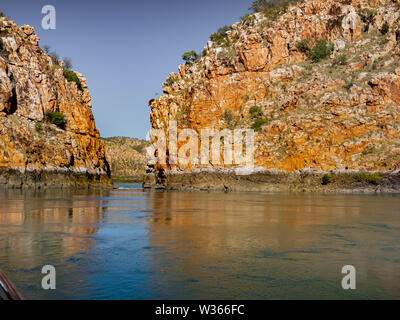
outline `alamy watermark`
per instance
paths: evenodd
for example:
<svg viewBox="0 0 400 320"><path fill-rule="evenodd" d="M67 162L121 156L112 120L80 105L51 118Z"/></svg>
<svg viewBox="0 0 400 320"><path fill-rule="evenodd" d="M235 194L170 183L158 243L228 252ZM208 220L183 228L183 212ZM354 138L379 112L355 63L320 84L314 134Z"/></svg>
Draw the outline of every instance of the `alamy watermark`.
<svg viewBox="0 0 400 320"><path fill-rule="evenodd" d="M46 5L42 7L42 9L41 13L44 15L46 15L42 18L42 22L41 24L43 29L46 30L55 30L56 28L56 10L54 6L52 5Z"/></svg>
<svg viewBox="0 0 400 320"><path fill-rule="evenodd" d="M41 271L42 274L47 274L42 279L41 285L44 290L55 290L56 288L56 270L54 266L52 265L44 265Z"/></svg>
<svg viewBox="0 0 400 320"><path fill-rule="evenodd" d="M356 288L356 270L354 266L350 265L345 265L347 266L343 266L342 270L342 274L346 274L345 278L344 276L341 283L342 287L344 290L348 290L350 289L355 290Z"/></svg>
<svg viewBox="0 0 400 320"><path fill-rule="evenodd" d="M149 139L150 145L147 149L147 159L149 165L177 165L185 167L200 165L206 166L211 165L233 165L250 167L254 167L254 130L250 129L237 129L233 130L227 129L220 130L207 128L201 129L199 133L192 129L187 128L178 130L177 121L170 121L167 129L152 129L149 133Z"/></svg>

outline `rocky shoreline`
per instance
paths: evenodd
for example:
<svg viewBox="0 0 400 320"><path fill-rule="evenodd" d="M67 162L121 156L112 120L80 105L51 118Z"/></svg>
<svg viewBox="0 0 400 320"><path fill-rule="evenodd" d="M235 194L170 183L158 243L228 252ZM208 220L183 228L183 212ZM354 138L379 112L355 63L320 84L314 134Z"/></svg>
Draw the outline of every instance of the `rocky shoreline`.
<svg viewBox="0 0 400 320"><path fill-rule="evenodd" d="M52 169L41 169L29 170L14 168L0 168L0 189L39 189L52 188L69 189L108 188L112 188L113 186L108 174L104 172L82 170L80 173L76 170L56 168Z"/></svg>
<svg viewBox="0 0 400 320"><path fill-rule="evenodd" d="M175 190L184 191L214 191L237 192L278 192L339 193L347 194L351 193L364 193L368 194L383 193L400 193L400 172L387 172L375 173L379 178L371 181L359 179L365 174L367 175L371 173L355 172L332 172L328 173L318 172L288 172L268 171L266 170L249 174L239 175L232 171L219 171L207 172L203 171L188 173L164 172L150 173L145 176L143 187L147 189ZM329 183L324 184L324 177L330 176Z"/></svg>

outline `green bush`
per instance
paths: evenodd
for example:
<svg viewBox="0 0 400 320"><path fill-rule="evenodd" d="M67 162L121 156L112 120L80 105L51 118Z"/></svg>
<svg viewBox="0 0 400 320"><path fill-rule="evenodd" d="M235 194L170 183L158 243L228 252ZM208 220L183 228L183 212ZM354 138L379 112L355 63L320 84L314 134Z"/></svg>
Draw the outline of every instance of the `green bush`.
<svg viewBox="0 0 400 320"><path fill-rule="evenodd" d="M318 39L315 46L312 49L307 52L307 56L315 63L316 63L329 56L333 51L333 44L327 42L327 40L323 39Z"/></svg>
<svg viewBox="0 0 400 320"><path fill-rule="evenodd" d="M245 14L244 16L240 17L241 19L241 21L245 22L249 21L250 22L255 20L255 16L250 14Z"/></svg>
<svg viewBox="0 0 400 320"><path fill-rule="evenodd" d="M51 123L57 126L62 129L65 129L66 124L65 115L62 114L58 112L47 111L46 114L46 120Z"/></svg>
<svg viewBox="0 0 400 320"><path fill-rule="evenodd" d="M168 79L167 77L166 83L168 86L172 86L173 84L174 83L180 80L178 79L180 78L174 77L169 77Z"/></svg>
<svg viewBox="0 0 400 320"><path fill-rule="evenodd" d="M43 125L42 122L36 122L35 124L35 128L36 132L41 133L43 129Z"/></svg>
<svg viewBox="0 0 400 320"><path fill-rule="evenodd" d="M302 39L296 43L296 46L300 52L305 53L307 53L310 49L310 39Z"/></svg>
<svg viewBox="0 0 400 320"><path fill-rule="evenodd" d="M373 184L375 184L381 180L380 174L378 173L369 173L362 172L355 174L355 176L354 177L356 181L361 182L365 182Z"/></svg>
<svg viewBox="0 0 400 320"><path fill-rule="evenodd" d="M322 184L325 185L329 185L327 184L331 183L332 179L332 175L330 174L325 174L322 178Z"/></svg>
<svg viewBox="0 0 400 320"><path fill-rule="evenodd" d="M229 45L229 41L227 32L230 30L230 27L226 25L218 29L218 31L210 36L210 40L218 44L219 45Z"/></svg>
<svg viewBox="0 0 400 320"><path fill-rule="evenodd" d="M0 12L0 19L2 17L6 17L4 13L2 12Z"/></svg>
<svg viewBox="0 0 400 320"><path fill-rule="evenodd" d="M249 10L251 10L254 12L261 12L267 17L271 19L275 19L280 15L286 12L289 7L290 4L299 2L302 0L254 0Z"/></svg>
<svg viewBox="0 0 400 320"><path fill-rule="evenodd" d="M381 30L380 30L383 35L386 35L389 31L389 25L386 23L385 22L382 26Z"/></svg>
<svg viewBox="0 0 400 320"><path fill-rule="evenodd" d="M64 69L63 73L65 78L67 81L76 83L77 86L79 90L83 90L82 89L81 83L77 75L74 71Z"/></svg>
<svg viewBox="0 0 400 320"><path fill-rule="evenodd" d="M259 118L263 116L263 113L261 107L255 105L250 108L249 113L250 118L255 119Z"/></svg>
<svg viewBox="0 0 400 320"><path fill-rule="evenodd" d="M222 117L225 123L226 123L229 127L234 119L234 117L232 111L230 109L226 109L222 115Z"/></svg>
<svg viewBox="0 0 400 320"><path fill-rule="evenodd" d="M175 120L177 121L179 125L187 125L188 121L188 116L189 110L187 106L185 105L183 105L178 111L175 116Z"/></svg>
<svg viewBox="0 0 400 320"><path fill-rule="evenodd" d="M257 132L261 131L263 125L267 124L268 122L268 120L264 114L261 108L261 107L254 105L256 106L252 106L249 111L248 117L253 120L253 123L250 128Z"/></svg>
<svg viewBox="0 0 400 320"><path fill-rule="evenodd" d="M251 125L251 129L252 129L257 132L261 131L262 130L262 126L268 123L268 120L263 118L264 119L258 119Z"/></svg>
<svg viewBox="0 0 400 320"><path fill-rule="evenodd" d="M338 66L342 66L347 65L348 61L347 58L347 56L343 54L341 55L340 55L335 58L334 59L332 63L332 67Z"/></svg>
<svg viewBox="0 0 400 320"><path fill-rule="evenodd" d="M191 64L196 61L199 57L200 56L196 53L197 52L193 50L191 51L185 52L182 56L182 58L185 62L187 64Z"/></svg>

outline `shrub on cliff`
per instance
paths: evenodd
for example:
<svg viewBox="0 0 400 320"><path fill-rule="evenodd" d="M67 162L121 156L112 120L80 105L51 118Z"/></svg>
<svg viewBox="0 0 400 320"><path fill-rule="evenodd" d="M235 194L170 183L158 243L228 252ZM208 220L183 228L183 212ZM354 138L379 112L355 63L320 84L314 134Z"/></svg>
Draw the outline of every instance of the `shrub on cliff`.
<svg viewBox="0 0 400 320"><path fill-rule="evenodd" d="M77 75L74 71L64 69L63 73L65 78L67 81L76 83L77 86L79 90L83 90L82 89L81 83Z"/></svg>
<svg viewBox="0 0 400 320"><path fill-rule="evenodd" d="M210 40L218 44L219 45L229 45L229 41L227 32L230 30L230 27L226 25L218 29L218 31L210 36Z"/></svg>
<svg viewBox="0 0 400 320"><path fill-rule="evenodd" d="M315 46L312 49L307 52L307 56L314 62L316 63L329 56L333 51L333 44L327 42L327 40L323 39L318 39Z"/></svg>
<svg viewBox="0 0 400 320"><path fill-rule="evenodd" d="M241 21L246 22L251 22L255 20L255 16L250 14L245 14L244 16L240 17L241 19Z"/></svg>
<svg viewBox="0 0 400 320"><path fill-rule="evenodd" d="M361 182L365 182L373 184L377 184L381 179L379 173L369 173L362 172L355 174L355 176L354 177L356 181Z"/></svg>
<svg viewBox="0 0 400 320"><path fill-rule="evenodd" d="M296 43L296 46L300 52L305 53L307 53L310 49L310 44L311 40L309 39L302 39Z"/></svg>
<svg viewBox="0 0 400 320"><path fill-rule="evenodd" d="M263 116L263 114L262 109L258 106L255 105L250 108L249 113L250 118L255 119L257 119Z"/></svg>
<svg viewBox="0 0 400 320"><path fill-rule="evenodd" d="M199 56L196 51L192 50L192 51L185 52L182 56L182 58L185 62L187 64L191 64L196 61L199 57Z"/></svg>
<svg viewBox="0 0 400 320"><path fill-rule="evenodd" d="M386 23L385 22L382 26L381 30L380 30L383 35L386 35L389 31L389 25Z"/></svg>
<svg viewBox="0 0 400 320"><path fill-rule="evenodd" d="M259 12L263 13L266 17L273 19L275 19L280 15L286 12L289 7L291 3L297 3L303 0L254 0L249 10L251 10L254 12Z"/></svg>
<svg viewBox="0 0 400 320"><path fill-rule="evenodd" d="M51 123L57 126L62 129L65 129L66 124L65 115L62 114L58 112L47 111L46 114L46 120Z"/></svg>
<svg viewBox="0 0 400 320"><path fill-rule="evenodd" d="M35 129L37 133L42 133L43 128L43 124L40 122L36 122L35 125Z"/></svg>
<svg viewBox="0 0 400 320"><path fill-rule="evenodd" d="M330 174L325 174L322 179L322 184L325 185L329 185L327 184L331 183L332 179L332 175Z"/></svg>
<svg viewBox="0 0 400 320"><path fill-rule="evenodd" d="M171 77L173 76L169 77L168 77L166 81L166 83L168 86L172 86L175 82L179 81L180 79L176 77Z"/></svg>
<svg viewBox="0 0 400 320"><path fill-rule="evenodd" d="M250 128L257 132L261 131L263 125L264 125L268 123L268 119L267 118L264 114L261 108L261 107L254 105L256 106L252 106L249 111L248 117L253 120L253 122Z"/></svg>
<svg viewBox="0 0 400 320"><path fill-rule="evenodd" d="M335 58L332 63L332 67L338 66L342 66L347 65L348 62L347 57L347 56L343 54L344 55L340 55Z"/></svg>
<svg viewBox="0 0 400 320"><path fill-rule="evenodd" d="M234 117L232 111L230 109L226 109L222 115L222 117L225 123L229 126L231 125L233 120L234 120Z"/></svg>

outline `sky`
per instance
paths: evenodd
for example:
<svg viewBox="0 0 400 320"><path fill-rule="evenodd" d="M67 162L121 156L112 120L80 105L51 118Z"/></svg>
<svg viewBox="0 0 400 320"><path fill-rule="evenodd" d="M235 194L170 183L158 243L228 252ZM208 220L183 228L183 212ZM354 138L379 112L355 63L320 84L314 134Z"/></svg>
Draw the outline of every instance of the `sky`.
<svg viewBox="0 0 400 320"><path fill-rule="evenodd" d="M115 0L111 1L99 0L1 0L0 9L20 26L26 24L33 26L40 39L40 46L49 45L52 51L56 51L61 58L68 57L72 59L73 70L80 72L86 77L92 98L94 116L102 137L122 136L140 138L145 138L150 126L148 101L162 94L162 84L171 72L177 72L179 64L183 63L181 57L184 52L194 50L201 52L209 38L219 27L240 21L240 17L247 13L252 0ZM56 30L46 30L42 29L42 8L46 5L53 5L56 10Z"/></svg>

